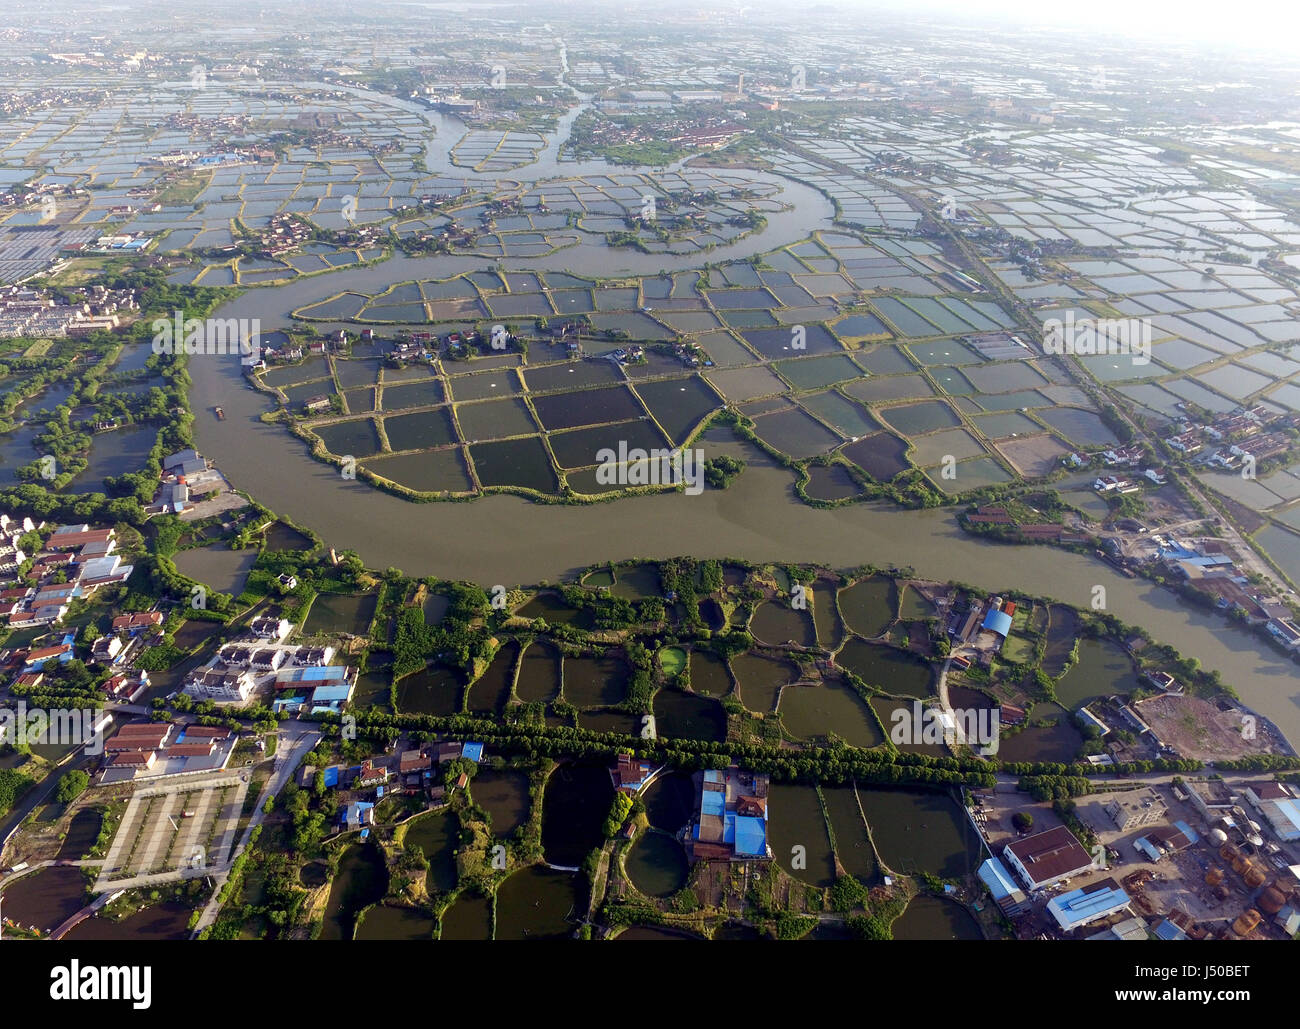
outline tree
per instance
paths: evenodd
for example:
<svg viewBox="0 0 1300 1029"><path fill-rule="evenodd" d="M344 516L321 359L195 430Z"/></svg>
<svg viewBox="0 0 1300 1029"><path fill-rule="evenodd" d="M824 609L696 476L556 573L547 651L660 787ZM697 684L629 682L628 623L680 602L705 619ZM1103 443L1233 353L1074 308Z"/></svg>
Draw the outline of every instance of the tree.
<svg viewBox="0 0 1300 1029"><path fill-rule="evenodd" d="M1015 828L1020 832L1026 832L1033 827L1034 821L1032 814L1024 811L1018 811L1013 816L1012 821Z"/></svg>
<svg viewBox="0 0 1300 1029"><path fill-rule="evenodd" d="M612 837L616 835L631 811L633 803L631 798L624 793L620 792L615 795L610 812L603 826L603 832L606 837Z"/></svg>
<svg viewBox="0 0 1300 1029"><path fill-rule="evenodd" d="M77 799L89 784L90 780L88 773L79 769L74 769L62 775L56 788L55 797L56 801L66 805Z"/></svg>

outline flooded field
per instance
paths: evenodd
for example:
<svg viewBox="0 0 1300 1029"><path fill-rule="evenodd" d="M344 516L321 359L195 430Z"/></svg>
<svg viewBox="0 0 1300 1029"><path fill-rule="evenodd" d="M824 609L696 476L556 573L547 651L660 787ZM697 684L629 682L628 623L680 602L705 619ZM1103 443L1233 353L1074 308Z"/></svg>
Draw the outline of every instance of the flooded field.
<svg viewBox="0 0 1300 1029"><path fill-rule="evenodd" d="M414 909L381 904L371 908L365 915L357 929L355 939L360 940L397 940L412 941L433 939L435 923L433 918Z"/></svg>
<svg viewBox="0 0 1300 1029"><path fill-rule="evenodd" d="M66 488L66 492L82 494L105 491L103 480L107 477L114 477L141 470L158 436L157 425L136 424L93 436L87 468L73 478Z"/></svg>
<svg viewBox="0 0 1300 1029"><path fill-rule="evenodd" d="M584 913L585 891L578 875L538 866L531 866L511 874L496 890L496 940L520 940L559 939L570 937L576 928L576 923Z"/></svg>
<svg viewBox="0 0 1300 1029"><path fill-rule="evenodd" d="M816 686L791 686L782 691L779 708L782 725L795 737L809 741L834 735L853 746L868 748L883 743L883 737L867 705L849 685L836 682L826 682Z"/></svg>
<svg viewBox="0 0 1300 1029"><path fill-rule="evenodd" d="M501 714L510 698L514 682L516 662L521 648L517 641L511 640L501 647L482 676L469 687L466 705L469 711L481 714Z"/></svg>
<svg viewBox="0 0 1300 1029"><path fill-rule="evenodd" d="M533 642L525 651L520 665L515 689L519 699L525 702L544 702L552 699L559 693L561 672L559 651L544 642Z"/></svg>
<svg viewBox="0 0 1300 1029"><path fill-rule="evenodd" d="M769 712L774 709L779 692L783 686L796 680L798 671L791 665L782 661L747 653L733 658L731 664L738 684L741 700L749 710L759 713Z"/></svg>
<svg viewBox="0 0 1300 1029"><path fill-rule="evenodd" d="M103 821L103 812L102 808L88 807L77 812L70 824L62 842L57 856L58 860L79 860L84 858L97 841Z"/></svg>
<svg viewBox="0 0 1300 1029"><path fill-rule="evenodd" d="M758 606L750 622L750 630L755 639L766 644L776 646L792 644L801 647L811 647L817 645L816 632L811 613L806 610L796 610L783 601L766 601Z"/></svg>
<svg viewBox="0 0 1300 1029"><path fill-rule="evenodd" d="M892 925L893 938L897 940L979 940L984 938L978 924L973 916L957 903L931 896L919 896L912 899L903 913Z"/></svg>
<svg viewBox="0 0 1300 1029"><path fill-rule="evenodd" d="M556 593L541 593L515 612L520 617L532 620L540 618L551 625L564 624L589 629L594 626L589 613L589 609L569 607Z"/></svg>
<svg viewBox="0 0 1300 1029"><path fill-rule="evenodd" d="M391 656L377 651L371 651L367 657L366 670L358 675L356 687L353 696L353 705L359 709L372 708L385 711L389 708L391 689Z"/></svg>
<svg viewBox="0 0 1300 1029"><path fill-rule="evenodd" d="M810 885L826 887L833 884L835 877L834 857L817 793L813 786L772 784L769 794L769 842L777 863L787 874ZM796 861L804 867L795 867Z"/></svg>
<svg viewBox="0 0 1300 1029"><path fill-rule="evenodd" d="M377 606L378 598L376 594L339 594L321 593L313 601L303 632L308 635L315 633L327 634L340 633L362 636L367 634Z"/></svg>
<svg viewBox="0 0 1300 1029"><path fill-rule="evenodd" d="M826 466L814 466L809 469L809 481L805 487L805 492L814 499L826 501L842 500L858 495L862 489L847 470L841 464Z"/></svg>
<svg viewBox="0 0 1300 1029"><path fill-rule="evenodd" d="M854 638L848 641L835 657L837 663L860 677L867 685L876 687L891 695L922 698L930 695L933 673L928 663L912 654L879 644L873 644Z"/></svg>
<svg viewBox="0 0 1300 1029"><path fill-rule="evenodd" d="M884 864L895 871L905 873L924 872L944 878L959 878L973 871L980 853L978 836L955 800L946 793L930 790L863 786L858 792L877 849Z"/></svg>
<svg viewBox="0 0 1300 1029"><path fill-rule="evenodd" d="M570 704L579 708L616 704L626 698L627 666L616 658L576 657L565 657L563 664L563 695Z"/></svg>
<svg viewBox="0 0 1300 1029"><path fill-rule="evenodd" d="M1132 661L1122 647L1110 640L1088 638L1079 643L1078 660L1056 684L1056 697L1062 706L1071 711L1095 699L1116 694L1128 694L1140 686Z"/></svg>
<svg viewBox="0 0 1300 1029"><path fill-rule="evenodd" d="M528 775L522 771L509 769L499 771L489 768L482 768L473 778L470 789L472 799L488 813L493 833L496 837L508 837L527 821L530 808Z"/></svg>
<svg viewBox="0 0 1300 1029"><path fill-rule="evenodd" d="M1010 762L1036 761L1069 763L1079 755L1084 738L1071 722L1069 712L1057 704L1039 703L1034 706L1030 716L1031 723L1044 722L1044 725L1030 725L1011 733L1002 732L999 739L998 759Z"/></svg>
<svg viewBox="0 0 1300 1029"><path fill-rule="evenodd" d="M439 939L450 941L483 941L492 939L492 902L489 898L463 891L441 917Z"/></svg>
<svg viewBox="0 0 1300 1029"><path fill-rule="evenodd" d="M446 667L432 666L402 678L396 684L396 701L399 712L406 713L448 716L460 711L464 685L460 672Z"/></svg>
<svg viewBox="0 0 1300 1029"><path fill-rule="evenodd" d="M226 544L214 544L207 547L193 548L177 552L173 559L178 571L183 575L202 583L216 591L236 597L242 593L249 574L257 558L257 551L253 549L233 550Z"/></svg>
<svg viewBox="0 0 1300 1029"><path fill-rule="evenodd" d="M551 776L546 785L543 802L542 842L546 860L551 864L570 867L578 867L589 851L600 843L602 825L609 812L614 790L607 768L603 763L587 763L575 762L560 766Z"/></svg>
<svg viewBox="0 0 1300 1029"><path fill-rule="evenodd" d="M874 852L854 786L824 787L822 792L826 807L835 835L835 851L839 862L846 872L868 885L874 881L879 871Z"/></svg>
<svg viewBox="0 0 1300 1029"><path fill-rule="evenodd" d="M689 868L684 849L677 841L667 834L651 830L642 834L631 847L625 859L625 869L629 879L641 892L653 897L666 897L674 893L685 884Z"/></svg>
<svg viewBox="0 0 1300 1029"><path fill-rule="evenodd" d="M851 631L865 638L873 638L879 636L895 618L897 607L897 589L892 579L881 577L874 577L865 579L839 591L837 598L838 607L845 624Z"/></svg>
<svg viewBox="0 0 1300 1029"><path fill-rule="evenodd" d="M1045 652L1042 664L1043 672L1054 677L1059 676L1064 670L1072 652L1078 633L1078 618L1070 608L1059 605L1050 605L1049 610L1049 622Z"/></svg>
<svg viewBox="0 0 1300 1029"><path fill-rule="evenodd" d="M381 899L387 890L388 878L382 854L376 845L372 842L367 844L353 843L344 850L332 884L319 938L323 940L349 940L353 938L358 915L365 908Z"/></svg>
<svg viewBox="0 0 1300 1029"><path fill-rule="evenodd" d="M716 700L680 690L664 688L655 693L653 708L657 733L661 736L679 738L723 741L726 737L726 717L722 707Z"/></svg>
<svg viewBox="0 0 1300 1029"><path fill-rule="evenodd" d="M667 772L656 779L643 793L648 821L652 827L673 836L683 827L688 824L696 813L696 790L691 773L678 770Z"/></svg>

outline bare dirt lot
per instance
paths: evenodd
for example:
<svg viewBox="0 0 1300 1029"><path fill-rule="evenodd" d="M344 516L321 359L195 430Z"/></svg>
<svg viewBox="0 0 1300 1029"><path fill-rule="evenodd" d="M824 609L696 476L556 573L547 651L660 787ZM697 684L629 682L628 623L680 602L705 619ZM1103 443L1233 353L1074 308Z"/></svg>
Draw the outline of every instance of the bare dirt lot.
<svg viewBox="0 0 1300 1029"><path fill-rule="evenodd" d="M1254 739L1248 739L1243 730L1243 714L1236 710L1222 711L1214 704L1199 698L1185 695L1163 695L1144 700L1138 705L1140 713L1161 741L1173 747L1184 757L1202 760L1231 759L1257 754L1281 752L1279 744L1262 721L1253 727Z"/></svg>
<svg viewBox="0 0 1300 1029"><path fill-rule="evenodd" d="M194 499L190 505L177 516L182 521L195 521L226 512L240 509L248 505L247 499L231 490L222 477L219 482L199 499Z"/></svg>
<svg viewBox="0 0 1300 1029"><path fill-rule="evenodd" d="M1040 477L1054 470L1069 450L1050 435L1042 435L1030 437L1005 440L994 445L1000 453L1018 469L1023 476L1030 478Z"/></svg>

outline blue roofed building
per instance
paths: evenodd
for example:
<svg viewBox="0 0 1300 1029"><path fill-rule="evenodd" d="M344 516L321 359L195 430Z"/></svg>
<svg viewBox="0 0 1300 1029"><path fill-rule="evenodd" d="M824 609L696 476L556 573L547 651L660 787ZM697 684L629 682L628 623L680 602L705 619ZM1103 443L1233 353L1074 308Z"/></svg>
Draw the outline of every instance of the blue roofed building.
<svg viewBox="0 0 1300 1029"><path fill-rule="evenodd" d="M754 816L736 816L734 822L734 849L737 857L752 858L767 858L766 819Z"/></svg>
<svg viewBox="0 0 1300 1029"><path fill-rule="evenodd" d="M1012 617L1001 610L991 609L986 616L981 626L982 630L990 631L1004 638L1010 633L1012 625Z"/></svg>
<svg viewBox="0 0 1300 1029"><path fill-rule="evenodd" d="M709 769L704 772L702 779L698 819L692 827L688 838L693 859L744 860L767 859L772 857L767 837L767 800L769 780L765 774L745 772L734 766L726 770Z"/></svg>
<svg viewBox="0 0 1300 1029"><path fill-rule="evenodd" d="M329 685L319 686L312 690L310 700L312 714L340 711L344 705L351 700L355 683L334 683Z"/></svg>
<svg viewBox="0 0 1300 1029"><path fill-rule="evenodd" d="M1013 875L997 857L989 857L978 869L979 878L989 890L993 899L1003 913L1010 918L1023 912L1027 906L1027 895L1020 889Z"/></svg>
<svg viewBox="0 0 1300 1029"><path fill-rule="evenodd" d="M1187 940L1188 936L1183 929L1167 919L1165 919L1155 928L1154 933L1159 940Z"/></svg>
<svg viewBox="0 0 1300 1029"><path fill-rule="evenodd" d="M374 824L374 803L355 801L347 804L340 810L340 825L341 829L363 828Z"/></svg>
<svg viewBox="0 0 1300 1029"><path fill-rule="evenodd" d="M272 710L277 714L283 712L291 716L300 713L301 709L308 703L309 697L308 693L287 693L277 696L272 702Z"/></svg>
<svg viewBox="0 0 1300 1029"><path fill-rule="evenodd" d="M349 666L341 665L314 665L302 667L285 667L277 671L274 685L277 690L303 687L312 688L334 685L355 685L357 671Z"/></svg>
<svg viewBox="0 0 1300 1029"><path fill-rule="evenodd" d="M484 744L480 742L470 742L468 741L463 744L461 756L466 759L477 763L481 762L483 756Z"/></svg>
<svg viewBox="0 0 1300 1029"><path fill-rule="evenodd" d="M1078 889L1059 895L1048 902L1047 909L1062 930L1067 932L1096 921L1128 907L1131 901L1128 895L1113 879L1108 878Z"/></svg>

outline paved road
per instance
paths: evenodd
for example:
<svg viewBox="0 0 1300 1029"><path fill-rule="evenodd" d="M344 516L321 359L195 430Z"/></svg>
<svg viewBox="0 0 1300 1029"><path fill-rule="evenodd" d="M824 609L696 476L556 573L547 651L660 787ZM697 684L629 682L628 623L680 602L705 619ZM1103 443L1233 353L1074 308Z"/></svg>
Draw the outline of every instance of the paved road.
<svg viewBox="0 0 1300 1029"><path fill-rule="evenodd" d="M247 846L253 831L265 820L263 809L267 798L277 795L300 764L303 756L315 747L322 735L311 723L288 721L280 724L274 771L258 801L244 833L226 861L220 868L208 871L213 881L213 894L196 924L193 935L197 938L200 933L215 922L220 908L219 898L221 890L229 876L230 868Z"/></svg>

